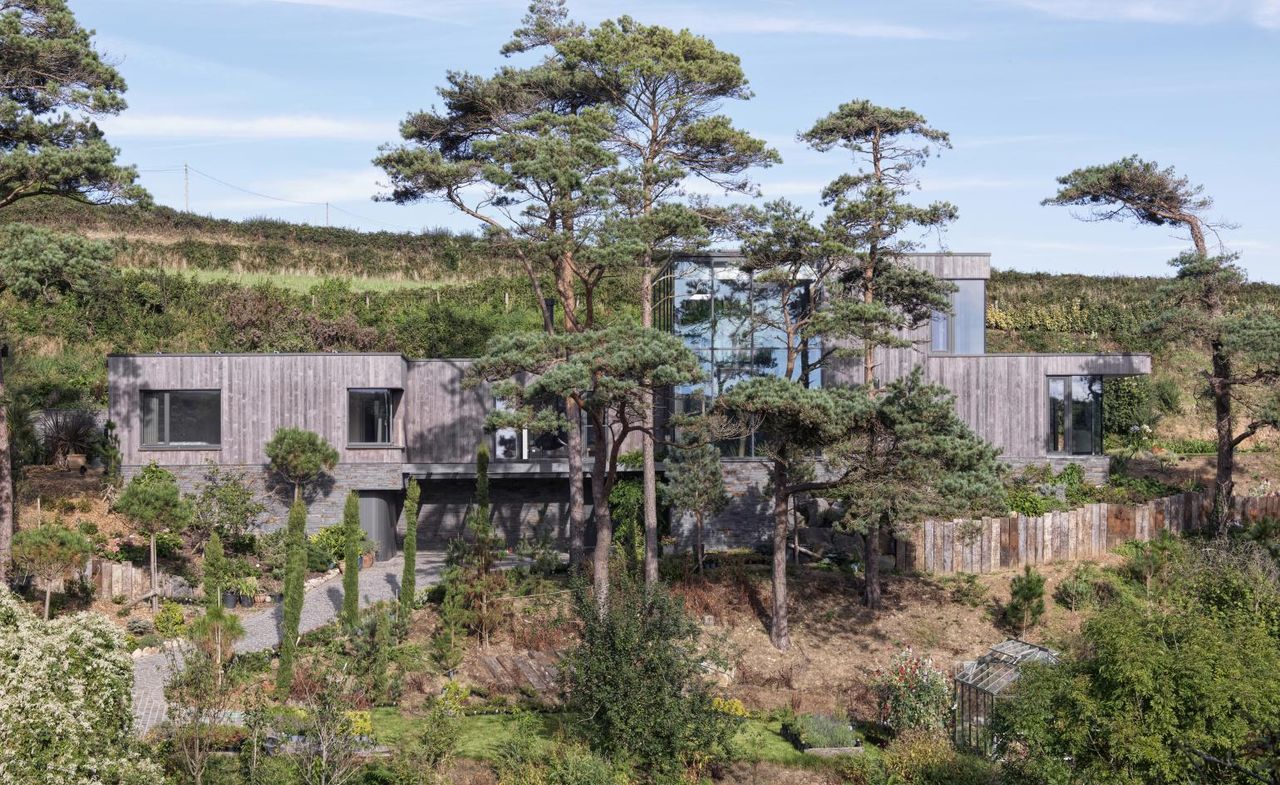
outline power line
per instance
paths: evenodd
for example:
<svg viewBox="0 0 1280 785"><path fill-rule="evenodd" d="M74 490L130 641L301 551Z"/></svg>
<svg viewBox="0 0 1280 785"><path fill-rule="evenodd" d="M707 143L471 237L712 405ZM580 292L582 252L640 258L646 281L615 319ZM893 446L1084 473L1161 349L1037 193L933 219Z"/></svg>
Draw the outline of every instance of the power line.
<svg viewBox="0 0 1280 785"><path fill-rule="evenodd" d="M215 176L187 164L179 166L168 166L151 169L140 169L139 172L156 173L169 173L184 172L184 209L189 212L189 173L193 173L222 186L256 197L286 204L321 207L325 207L325 225L330 226L329 215L330 210L339 212L358 220L397 230L409 232L418 231L411 227L381 220L357 213L329 202L299 200L268 194L238 185Z"/></svg>

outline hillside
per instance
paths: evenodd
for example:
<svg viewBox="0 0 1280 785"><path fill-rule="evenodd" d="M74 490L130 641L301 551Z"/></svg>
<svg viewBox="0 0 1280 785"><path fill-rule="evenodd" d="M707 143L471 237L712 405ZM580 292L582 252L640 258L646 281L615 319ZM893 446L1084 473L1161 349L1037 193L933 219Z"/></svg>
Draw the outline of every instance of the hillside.
<svg viewBox="0 0 1280 785"><path fill-rule="evenodd" d="M116 254L116 265L126 268L162 268L190 272L206 279L232 275L249 275L257 283L271 276L287 283L290 278L319 280L327 276L350 277L356 289L364 281L390 281L431 285L472 280L477 275L505 277L521 273L519 266L492 252L491 245L481 238L440 229L415 234L383 231L365 232L342 228L312 226L265 218L236 221L207 217L159 206L148 209L121 205L93 206L42 197L20 201L0 213L0 223L25 223L111 242Z"/></svg>
<svg viewBox="0 0 1280 785"><path fill-rule="evenodd" d="M8 292L0 296L0 332L16 345L13 380L30 392L35 405L66 405L79 401L101 403L105 394L104 353L130 351L398 351L415 356L466 356L478 354L492 335L538 324L532 291L518 266L499 255L483 238L441 230L412 234L317 227L264 219L238 222L192 215L168 208L98 207L31 198L0 213L0 224L22 222L92 238L107 244L116 270L94 286L94 294L24 300ZM1108 416L1113 431L1136 417L1159 418L1158 435L1191 453L1207 449L1202 440L1210 435L1210 417L1196 386L1204 361L1192 347L1158 342L1145 327L1154 315L1161 279L1123 276L1097 277L996 271L989 285L988 351L1142 351L1155 355L1153 379L1113 385ZM602 290L606 314L631 313L633 282L617 278ZM1280 286L1256 283L1248 288L1248 304L1280 310Z"/></svg>

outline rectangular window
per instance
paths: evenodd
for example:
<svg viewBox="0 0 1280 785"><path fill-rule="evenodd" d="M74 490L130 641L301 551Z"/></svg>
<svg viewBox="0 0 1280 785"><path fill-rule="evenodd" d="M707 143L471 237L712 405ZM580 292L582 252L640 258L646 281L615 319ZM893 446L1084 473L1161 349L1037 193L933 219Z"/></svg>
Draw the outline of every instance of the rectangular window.
<svg viewBox="0 0 1280 785"><path fill-rule="evenodd" d="M1055 453L1079 455L1101 454L1103 450L1102 423L1103 384L1101 376L1065 376L1048 378L1049 406L1049 451Z"/></svg>
<svg viewBox="0 0 1280 785"><path fill-rule="evenodd" d="M142 392L143 446L200 447L216 447L220 445L221 423L220 390L191 390L159 391L147 390Z"/></svg>
<svg viewBox="0 0 1280 785"><path fill-rule="evenodd" d="M393 391L389 389L349 389L348 394L348 444L367 445L391 445L394 415L394 400Z"/></svg>
<svg viewBox="0 0 1280 785"><path fill-rule="evenodd" d="M962 355L980 355L985 353L985 281L980 279L950 280L957 287L951 298L952 305L951 313L937 311L932 315L930 347L933 352Z"/></svg>

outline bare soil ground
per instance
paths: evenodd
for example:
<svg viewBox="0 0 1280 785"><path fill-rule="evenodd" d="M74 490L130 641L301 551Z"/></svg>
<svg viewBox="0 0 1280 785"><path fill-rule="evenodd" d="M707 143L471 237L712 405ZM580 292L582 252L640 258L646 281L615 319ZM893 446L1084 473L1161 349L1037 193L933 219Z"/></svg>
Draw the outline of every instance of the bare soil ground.
<svg viewBox="0 0 1280 785"><path fill-rule="evenodd" d="M1198 484L1204 487L1213 487L1216 468L1216 455L1164 455L1132 461L1127 470L1131 474L1152 477L1168 484L1183 487ZM1280 449L1267 451L1237 453L1235 480L1238 494L1255 494L1280 490Z"/></svg>

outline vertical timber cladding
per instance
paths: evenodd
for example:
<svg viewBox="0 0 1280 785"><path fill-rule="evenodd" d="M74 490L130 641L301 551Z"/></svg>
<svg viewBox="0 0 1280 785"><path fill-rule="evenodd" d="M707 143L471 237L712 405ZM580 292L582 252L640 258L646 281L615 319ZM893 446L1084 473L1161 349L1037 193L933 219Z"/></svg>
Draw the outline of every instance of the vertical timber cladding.
<svg viewBox="0 0 1280 785"><path fill-rule="evenodd" d="M308 529L312 531L340 521L347 491L397 491L402 488L407 406L403 398L393 420L390 446L353 447L348 444L348 388L367 387L406 391L406 363L399 354L202 354L182 355L113 356L108 358L109 415L118 425L125 479L152 461L174 472L184 492L195 492L203 482L209 464L240 473L268 506L267 527L283 524L291 494L269 475L264 448L279 427L295 427L317 432L339 452L339 462L328 481L318 485L308 507ZM186 389L220 390L221 445L195 449L156 449L142 446L141 393L146 390L181 390Z"/></svg>

